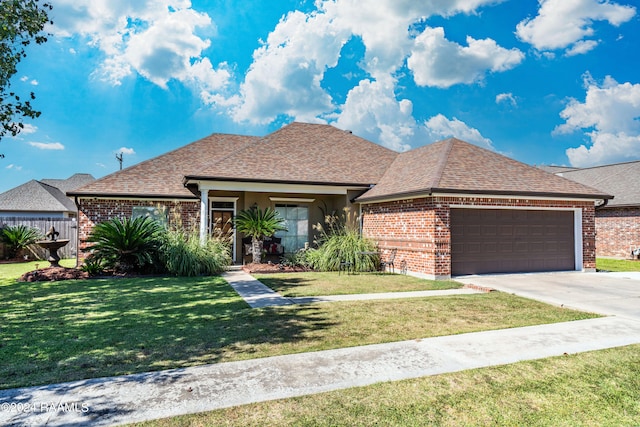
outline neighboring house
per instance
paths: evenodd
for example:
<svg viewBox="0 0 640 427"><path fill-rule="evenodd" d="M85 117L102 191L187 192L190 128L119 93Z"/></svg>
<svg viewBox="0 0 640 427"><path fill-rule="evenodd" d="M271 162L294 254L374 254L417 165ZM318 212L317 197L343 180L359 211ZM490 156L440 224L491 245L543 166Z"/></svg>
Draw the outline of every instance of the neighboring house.
<svg viewBox="0 0 640 427"><path fill-rule="evenodd" d="M632 256L632 251L640 249L640 186L637 181L640 176L640 160L622 163L586 168L575 168L555 171L556 174L580 183L596 188L605 193L615 195L614 199L603 205L596 208L596 243L598 256L623 257L628 258Z"/></svg>
<svg viewBox="0 0 640 427"><path fill-rule="evenodd" d="M65 180L59 179L53 179L33 180L0 194L0 217L45 218L75 218L77 214L77 208L73 200L66 196L66 192L74 190L95 180L90 174L82 174L78 173Z"/></svg>
<svg viewBox="0 0 640 427"><path fill-rule="evenodd" d="M80 247L96 223L112 218L149 214L173 222L178 212L185 227L197 227L202 237L219 227L239 210L254 206L275 208L287 220L288 232L280 234L285 251L292 252L315 240L313 224L322 223L325 214L347 209L359 214L363 235L374 240L384 253L397 248L396 262L405 261L410 272L429 277L448 277L462 274L562 270L593 270L595 266L595 204L610 198L607 193L554 175L456 139L450 139L402 153L398 153L329 125L294 123L264 137L216 134L108 176L67 194L76 198L79 207ZM234 259L241 259L241 236L234 236Z"/></svg>

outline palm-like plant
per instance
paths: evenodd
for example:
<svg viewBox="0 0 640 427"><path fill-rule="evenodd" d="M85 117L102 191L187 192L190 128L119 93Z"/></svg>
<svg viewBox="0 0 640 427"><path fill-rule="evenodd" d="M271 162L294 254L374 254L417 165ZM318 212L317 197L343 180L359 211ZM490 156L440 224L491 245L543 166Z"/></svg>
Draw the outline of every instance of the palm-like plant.
<svg viewBox="0 0 640 427"><path fill-rule="evenodd" d="M147 266L153 265L158 259L158 253L161 242L161 232L165 229L156 221L147 217L139 217L131 219L127 218L123 220L116 218L97 224L86 241L92 244L84 250L92 252L91 258L108 268L112 268L116 271L124 272L141 270Z"/></svg>
<svg viewBox="0 0 640 427"><path fill-rule="evenodd" d="M42 234L39 229L23 225L19 225L15 226L7 226L0 229L0 240L7 245L7 254L9 258L15 258L18 254L19 251L34 243L38 240L42 238Z"/></svg>
<svg viewBox="0 0 640 427"><path fill-rule="evenodd" d="M252 237L252 263L260 263L261 259L264 238L273 236L278 231L287 231L284 219L280 217L278 213L270 207L266 207L263 212L260 208L252 208L240 211L234 219L237 231Z"/></svg>

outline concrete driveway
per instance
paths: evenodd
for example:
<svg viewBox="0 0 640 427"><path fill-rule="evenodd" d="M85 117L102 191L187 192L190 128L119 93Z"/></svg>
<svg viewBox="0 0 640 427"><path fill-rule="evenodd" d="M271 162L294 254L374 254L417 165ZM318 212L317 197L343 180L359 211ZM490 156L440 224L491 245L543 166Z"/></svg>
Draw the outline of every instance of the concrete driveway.
<svg viewBox="0 0 640 427"><path fill-rule="evenodd" d="M454 280L467 284L473 284L492 288L504 292L561 306L608 315L613 315L640 320L640 273L612 273L554 272L552 273L537 273L465 276L455 277Z"/></svg>

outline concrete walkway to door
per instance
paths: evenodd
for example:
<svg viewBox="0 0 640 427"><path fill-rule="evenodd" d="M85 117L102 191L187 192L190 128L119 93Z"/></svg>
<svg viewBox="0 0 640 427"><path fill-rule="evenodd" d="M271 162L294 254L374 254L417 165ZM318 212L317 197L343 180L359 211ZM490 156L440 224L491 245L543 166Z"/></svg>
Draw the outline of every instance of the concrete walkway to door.
<svg viewBox="0 0 640 427"><path fill-rule="evenodd" d="M463 283L487 287L524 297L541 301L559 306L608 315L630 318L640 320L640 273L636 272L626 273L617 273L597 272L592 273L574 272L555 272L551 273L536 273L466 276L459 276L454 279Z"/></svg>

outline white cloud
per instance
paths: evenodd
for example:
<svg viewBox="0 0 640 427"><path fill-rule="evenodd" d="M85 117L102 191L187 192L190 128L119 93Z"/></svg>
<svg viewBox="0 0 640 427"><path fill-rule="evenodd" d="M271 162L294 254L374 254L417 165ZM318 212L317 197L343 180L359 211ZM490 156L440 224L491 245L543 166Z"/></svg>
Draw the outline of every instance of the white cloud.
<svg viewBox="0 0 640 427"><path fill-rule="evenodd" d="M23 82L24 82L28 81L29 77L27 76L23 76L19 79Z"/></svg>
<svg viewBox="0 0 640 427"><path fill-rule="evenodd" d="M64 145L58 142L51 143L33 142L28 142L28 144L39 149L44 150L63 150L65 149Z"/></svg>
<svg viewBox="0 0 640 427"><path fill-rule="evenodd" d="M566 51L565 56L574 56L587 53L595 48L598 44L598 42L591 40L583 40L575 43Z"/></svg>
<svg viewBox="0 0 640 427"><path fill-rule="evenodd" d="M507 103L515 107L517 104L516 98L514 97L512 93L501 93L496 96L495 100L496 104L505 103Z"/></svg>
<svg viewBox="0 0 640 427"><path fill-rule="evenodd" d="M30 81L30 84L35 86L39 85L39 82L36 80L34 79Z"/></svg>
<svg viewBox="0 0 640 427"><path fill-rule="evenodd" d="M97 166L101 168L106 168L106 165L102 163L99 162L95 164L97 165Z"/></svg>
<svg viewBox="0 0 640 427"><path fill-rule="evenodd" d="M620 84L610 77L605 78L604 82L599 86L588 74L584 79L587 86L585 102L572 99L559 115L566 121L554 130L555 134L570 133L579 130L584 130L586 136L590 139L590 143L576 148L570 148L566 152L572 166L581 167L607 163L611 163L640 158L640 90L640 84L632 84L628 82Z"/></svg>
<svg viewBox="0 0 640 427"><path fill-rule="evenodd" d="M598 42L586 39L593 36L595 32L593 24L594 21L605 21L614 26L618 26L632 19L636 12L635 7L622 5L606 0L539 0L540 8L536 17L523 20L517 25L516 34L523 41L529 43L539 50L550 50L563 49L570 47L569 51L573 54L584 53L594 48Z"/></svg>
<svg viewBox="0 0 640 427"><path fill-rule="evenodd" d="M10 165L6 166L6 169L11 170L20 171L22 170L22 166L20 166L13 164L8 164Z"/></svg>
<svg viewBox="0 0 640 427"><path fill-rule="evenodd" d="M118 154L123 153L121 154L132 155L136 154L134 149L132 148L122 147L115 151Z"/></svg>
<svg viewBox="0 0 640 427"><path fill-rule="evenodd" d="M467 142L489 149L494 150L493 144L491 140L482 136L479 130L468 126L467 124L455 118L452 120L447 119L444 115L440 114L432 117L424 123L426 129L430 138L434 140L439 140L454 137Z"/></svg>
<svg viewBox="0 0 640 427"><path fill-rule="evenodd" d="M443 27L427 28L415 39L415 43L411 53L407 60L408 67L413 73L416 84L423 86L433 86L443 88L462 83L470 84L482 80L487 71L498 72L508 70L518 65L524 59L524 54L517 49L506 49L499 46L491 39L477 40L467 35L467 47L446 40Z"/></svg>
<svg viewBox="0 0 640 427"><path fill-rule="evenodd" d="M203 98L223 92L230 81L231 73L225 63L215 68L202 52L209 47L211 42L197 34L204 32L215 33L215 26L208 14L195 11L188 0L163 0L140 2L132 2L121 0L58 0L52 14L54 25L51 30L58 36L69 37L77 34L87 38L91 45L100 49L106 58L94 75L114 85L119 85L123 79L135 72L163 88L173 79L194 86Z"/></svg>
<svg viewBox="0 0 640 427"><path fill-rule="evenodd" d="M450 16L459 13L475 13L479 7L500 2L492 0L460 0L445 2L417 2L410 0L317 0L317 10L309 13L292 12L284 16L260 48L253 53L253 61L242 83L237 107L233 109L233 120L267 124L282 114L298 120L321 122L345 115L337 124L354 122L352 118L361 107L360 100L366 98L368 94L384 90L383 102L393 102L397 111L399 103L408 104L395 98L395 76L404 66L415 45L415 35L410 27L434 15ZM463 69L455 74L455 82L473 83L481 79L486 71L502 71L512 67L521 61L521 53L516 50L507 50L497 46L493 40L477 40L470 38L471 46L462 49L466 55ZM364 46L364 58L357 64L368 77L363 81L353 81L348 101L341 107L337 105L322 84L327 70L337 65L344 44L356 37ZM453 61L441 55L432 67L440 71ZM381 133L391 122L379 122L375 133ZM367 117L382 117L373 104ZM393 137L385 137L385 145L394 146ZM406 128L404 122L391 128ZM361 124L361 128L373 128ZM371 82L385 82L377 85Z"/></svg>
<svg viewBox="0 0 640 427"><path fill-rule="evenodd" d="M393 92L393 82L373 82L366 80L362 80L359 85L351 90L348 94L346 102L342 109L342 113L336 123L337 127L352 131L362 137L378 141L388 148L398 151L406 151L411 147L406 143L414 134L416 124L412 114L412 102L405 99L398 101Z"/></svg>

